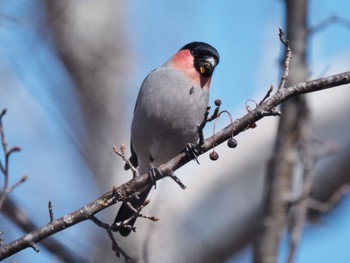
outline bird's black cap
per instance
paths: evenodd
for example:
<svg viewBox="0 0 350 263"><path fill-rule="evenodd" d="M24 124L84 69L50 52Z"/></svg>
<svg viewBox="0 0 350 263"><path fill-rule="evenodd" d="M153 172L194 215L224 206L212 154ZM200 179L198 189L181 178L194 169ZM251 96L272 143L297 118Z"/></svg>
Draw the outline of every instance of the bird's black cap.
<svg viewBox="0 0 350 263"><path fill-rule="evenodd" d="M220 58L218 51L212 46L206 43L202 42L192 42L188 44L187 44L180 49L181 50L187 49L190 50L190 51L194 57L210 55L214 57L218 65Z"/></svg>

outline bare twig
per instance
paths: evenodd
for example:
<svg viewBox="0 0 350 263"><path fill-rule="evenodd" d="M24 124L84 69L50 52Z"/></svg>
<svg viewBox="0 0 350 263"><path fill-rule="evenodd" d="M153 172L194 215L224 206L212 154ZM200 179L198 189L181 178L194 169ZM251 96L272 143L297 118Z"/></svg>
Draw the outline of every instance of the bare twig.
<svg viewBox="0 0 350 263"><path fill-rule="evenodd" d="M322 203L310 197L314 173L314 165L321 157L325 157L337 151L337 147L332 142L325 143L322 141L316 140L311 137L310 119L306 117L310 114L305 114L301 118L303 122L301 135L302 139L300 145L300 159L303 169L302 181L300 186L302 190L300 197L295 202L291 204L290 222L289 226L290 246L288 258L288 263L292 263L294 259L297 246L300 240L305 222L308 218L307 213L309 208L316 210L321 213L327 212L335 206L343 195L347 192L348 185L343 185L332 197L328 202ZM315 143L319 148L316 152Z"/></svg>
<svg viewBox="0 0 350 263"><path fill-rule="evenodd" d="M14 184L8 189L8 193L12 192L14 189L26 181L28 178L27 176L22 176L19 181Z"/></svg>
<svg viewBox="0 0 350 263"><path fill-rule="evenodd" d="M338 24L350 29L350 20L346 19L347 18L340 17L336 15L331 15L331 16L322 21L316 25L312 27L309 28L308 31L309 34L314 34L322 30L323 30L332 25Z"/></svg>
<svg viewBox="0 0 350 263"><path fill-rule="evenodd" d="M203 131L204 127L208 121L208 117L210 112L211 107L209 106L207 106L206 111L205 111L202 123L198 125L199 142L199 144L202 144L204 142L204 138Z"/></svg>
<svg viewBox="0 0 350 263"><path fill-rule="evenodd" d="M186 187L181 181L175 174L174 172L172 173L168 176L172 179L184 190L186 189Z"/></svg>
<svg viewBox="0 0 350 263"><path fill-rule="evenodd" d="M274 88L273 84L272 86L271 84L270 87L266 94L263 98L259 103L258 105L260 106L267 98L269 98Z"/></svg>
<svg viewBox="0 0 350 263"><path fill-rule="evenodd" d="M284 88L288 77L289 75L290 65L292 56L292 52L291 49L289 45L289 41L284 38L284 32L281 27L280 29L279 27L279 36L280 40L284 45L286 49L286 53L284 61L284 69L278 89L279 90Z"/></svg>
<svg viewBox="0 0 350 263"><path fill-rule="evenodd" d="M222 103L220 99L216 99L214 103L216 107L212 115L209 118L209 115L211 107L209 106L207 106L202 123L198 125L197 130L198 128L199 140L199 145L203 144L204 140L203 130L206 124L216 119L219 115L220 107Z"/></svg>
<svg viewBox="0 0 350 263"><path fill-rule="evenodd" d="M121 254L123 256L126 262L136 262L121 248L120 248L115 239L111 228L108 223L104 223L94 216L91 216L90 219L92 221L98 226L104 229L107 233L112 243L112 250L117 254L115 255L119 258Z"/></svg>
<svg viewBox="0 0 350 263"><path fill-rule="evenodd" d="M7 109L6 108L1 111L0 116L0 134L1 142L4 154L4 164L3 164L0 159L0 170L2 173L4 177L4 181L2 189L0 193L0 211L9 193L20 184L24 182L27 178L28 177L22 177L21 180L14 185L10 187L9 186L9 159L12 153L19 152L20 148L16 146L11 148L12 149L8 150L8 146L3 126L2 122L2 118L3 118L7 111Z"/></svg>
<svg viewBox="0 0 350 263"><path fill-rule="evenodd" d="M2 231L0 231L0 245L1 247L4 243L4 238L3 240L2 235L5 233Z"/></svg>
<svg viewBox="0 0 350 263"><path fill-rule="evenodd" d="M313 198L309 198L308 201L308 208L316 211L319 213L325 213L329 211L335 207L339 202L343 196L349 192L349 185L347 184L342 184L338 189L331 197L327 202L322 202L317 200Z"/></svg>
<svg viewBox="0 0 350 263"><path fill-rule="evenodd" d="M291 219L289 235L290 241L290 245L288 257L287 262L292 263L294 259L296 250L302 234L305 222L307 218L308 201L310 194L312 185L312 181L314 174L314 169L315 159L312 144L311 130L309 116L309 112L306 108L304 111L305 113L303 117L301 117L301 131L300 135L301 139L299 153L300 159L303 169L301 185L296 186L302 189L301 194L301 201L297 203L292 206L292 210L290 214Z"/></svg>
<svg viewBox="0 0 350 263"><path fill-rule="evenodd" d="M39 253L40 251L38 247L37 247L35 243L31 242L29 243L29 247L31 247L35 252Z"/></svg>
<svg viewBox="0 0 350 263"><path fill-rule="evenodd" d="M0 169L4 176L4 181L2 190L0 194L0 210L3 204L6 199L8 192L8 182L9 178L8 173L8 158L7 143L3 127L2 123L2 119L5 114L6 114L7 110L5 107L0 114L0 132L1 142L5 158L4 163L3 165L1 161L0 162Z"/></svg>
<svg viewBox="0 0 350 263"><path fill-rule="evenodd" d="M323 158L328 157L332 155L340 153L339 152L340 146L335 142L331 140L325 141L314 139L313 141L313 145L314 151L313 149L315 161L316 162L322 159Z"/></svg>
<svg viewBox="0 0 350 263"><path fill-rule="evenodd" d="M64 216L8 244L3 245L0 249L0 260L8 257L30 246L30 242L36 243L58 232L68 228L78 223L88 219L93 215L118 202L123 201L138 192L145 187L153 184L153 182L148 174L143 174L119 186L114 188L97 199L75 211ZM263 110L268 111L282 103L284 101L301 94L318 91L350 83L350 71L323 78L305 82L286 88L279 90L259 107ZM212 136L204 140L203 144L195 147L199 155L209 151L212 147L213 138L217 145L224 142L232 137L232 128L235 136L244 131L249 124L258 121L264 117L256 113L258 111L255 109L243 116L234 123L227 126L223 129ZM183 152L178 155L168 162L159 167L160 173L156 175L155 180L160 180L167 176L170 176L172 172L183 166L192 160L190 156Z"/></svg>
<svg viewBox="0 0 350 263"><path fill-rule="evenodd" d="M126 148L125 144L122 144L120 147L120 152L116 146L113 146L113 151L119 156L120 156L125 163L127 167L129 167L133 173L133 177L134 177L138 174L138 170L133 166L131 162L126 156L125 152Z"/></svg>
<svg viewBox="0 0 350 263"><path fill-rule="evenodd" d="M148 198L142 205L137 208L134 207L130 202L124 201L124 202L133 213L131 216L123 221L112 224L111 229L113 231L119 231L120 228L127 228L134 232L136 232L136 227L134 227L131 223L135 218L139 217L148 219L155 222L160 220L159 219L158 217L146 215L141 213L141 210L145 207L150 203L150 200Z"/></svg>
<svg viewBox="0 0 350 263"><path fill-rule="evenodd" d="M50 201L48 203L48 207L50 220L51 224L54 220L54 215L53 211L52 202Z"/></svg>

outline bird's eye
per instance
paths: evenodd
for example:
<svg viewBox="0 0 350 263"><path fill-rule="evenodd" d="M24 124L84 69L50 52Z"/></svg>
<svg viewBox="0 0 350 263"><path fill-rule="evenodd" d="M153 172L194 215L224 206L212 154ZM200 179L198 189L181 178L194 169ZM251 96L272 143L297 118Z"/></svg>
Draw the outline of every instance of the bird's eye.
<svg viewBox="0 0 350 263"><path fill-rule="evenodd" d="M192 50L190 51L193 57L196 57L198 54L199 53L195 50Z"/></svg>
<svg viewBox="0 0 350 263"><path fill-rule="evenodd" d="M202 65L200 68L200 73L203 74L204 74L206 70Z"/></svg>

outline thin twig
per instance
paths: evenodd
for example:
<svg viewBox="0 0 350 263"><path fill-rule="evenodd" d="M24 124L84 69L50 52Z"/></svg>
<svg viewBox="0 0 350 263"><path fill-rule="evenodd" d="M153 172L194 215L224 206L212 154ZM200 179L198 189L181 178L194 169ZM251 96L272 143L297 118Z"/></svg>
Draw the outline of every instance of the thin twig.
<svg viewBox="0 0 350 263"><path fill-rule="evenodd" d="M216 99L214 103L216 107L212 115L209 118L209 115L211 107L209 106L207 106L206 111L205 110L203 121L197 126L199 137L199 145L203 144L204 140L203 130L207 123L212 121L216 119L219 115L220 107L222 103L220 99Z"/></svg>
<svg viewBox="0 0 350 263"><path fill-rule="evenodd" d="M197 130L198 128L199 140L199 144L202 144L204 142L204 138L203 131L205 125L206 125L210 111L211 106L207 106L206 111L205 111L202 123L198 125Z"/></svg>
<svg viewBox="0 0 350 263"><path fill-rule="evenodd" d="M347 28L350 29L350 20L346 19L347 18L340 17L336 15L331 15L331 16L322 21L316 25L308 29L308 34L314 34L322 30L323 30L332 25L338 24L342 25Z"/></svg>
<svg viewBox="0 0 350 263"><path fill-rule="evenodd" d="M176 176L174 172L173 172L168 176L172 179L184 190L186 189L186 187L177 176Z"/></svg>
<svg viewBox="0 0 350 263"><path fill-rule="evenodd" d="M266 99L270 97L271 93L273 92L274 86L271 84L266 94L263 98L258 105L260 106Z"/></svg>
<svg viewBox="0 0 350 263"><path fill-rule="evenodd" d="M28 177L29 176L22 176L19 181L14 184L8 189L8 193L12 192L13 190L23 183L27 181Z"/></svg>
<svg viewBox="0 0 350 263"><path fill-rule="evenodd" d="M348 184L344 184L339 187L327 202L322 202L317 200L313 198L309 198L308 201L308 208L316 211L320 213L324 213L328 212L336 206L339 202L343 196L349 192L349 186Z"/></svg>
<svg viewBox="0 0 350 263"><path fill-rule="evenodd" d="M39 253L41 251L39 249L34 242L30 242L29 244L29 248L30 246L35 252Z"/></svg>
<svg viewBox="0 0 350 263"><path fill-rule="evenodd" d="M312 186L312 180L314 176L314 169L315 161L314 154L312 146L312 142L309 112L307 109L304 110L305 114L301 118L300 146L299 153L300 159L303 169L302 180L301 185L298 186L302 188L301 195L301 201L292 206L292 213L290 213L292 218L290 226L290 245L288 257L287 262L292 263L295 257L296 249L300 240L302 235L305 222L307 218L308 198L309 198Z"/></svg>
<svg viewBox="0 0 350 263"><path fill-rule="evenodd" d="M14 185L10 187L9 186L9 159L12 153L19 152L21 149L17 146L13 147L9 150L8 151L8 146L3 126L2 119L8 110L6 108L1 111L0 116L0 132L1 142L3 150L4 156L4 163L3 165L0 159L0 169L4 177L4 180L2 189L0 193L0 211L9 193L20 184L24 182L26 179L26 177L22 177L21 180Z"/></svg>
<svg viewBox="0 0 350 263"><path fill-rule="evenodd" d="M4 245L4 238L3 240L2 235L5 233L2 231L0 231L0 247Z"/></svg>
<svg viewBox="0 0 350 263"><path fill-rule="evenodd" d="M8 191L8 183L9 179L8 172L8 160L7 147L7 143L3 127L2 120L3 116L5 115L7 111L6 108L2 110L0 114L0 132L1 142L4 154L4 163L3 165L0 159L0 167L4 177L4 181L3 185L2 190L0 193L0 211L3 204L7 197Z"/></svg>
<svg viewBox="0 0 350 263"><path fill-rule="evenodd" d="M284 70L281 79L280 84L278 90L282 89L285 87L286 81L289 75L290 65L292 56L292 52L291 49L289 45L289 41L284 38L284 32L281 27L280 29L279 27L279 37L281 42L282 42L286 49L286 53L284 61Z"/></svg>
<svg viewBox="0 0 350 263"><path fill-rule="evenodd" d="M133 173L133 177L136 177L134 176L138 175L138 170L134 167L129 159L128 157L127 159L125 152L126 148L125 144L122 144L120 147L120 152L116 146L113 146L113 151L119 156L120 156L125 163L127 167L129 167Z"/></svg>
<svg viewBox="0 0 350 263"><path fill-rule="evenodd" d="M119 258L121 254L123 256L126 262L135 262L134 259L133 259L120 247L119 246L115 239L111 228L108 224L101 221L96 217L95 216L91 216L90 219L92 221L98 226L104 229L107 233L112 243L112 250L117 254L115 255Z"/></svg>
<svg viewBox="0 0 350 263"><path fill-rule="evenodd" d="M313 141L314 155L315 161L318 161L323 158L328 157L335 154L338 154L340 150L340 146L335 142L331 140L329 140L327 141L314 139Z"/></svg>
<svg viewBox="0 0 350 263"><path fill-rule="evenodd" d="M52 203L50 200L48 203L49 216L51 224L54 220L54 216Z"/></svg>
<svg viewBox="0 0 350 263"><path fill-rule="evenodd" d="M123 222L124 224L124 226L129 224L129 223L133 218L138 217L144 218L148 219L152 221L159 221L159 218L154 216L145 215L140 213L142 209L148 205L149 205L150 201L150 200L147 199L142 205L137 208L133 207L131 203L130 202L126 202L127 205L130 210L134 212L134 215L133 215L128 219Z"/></svg>

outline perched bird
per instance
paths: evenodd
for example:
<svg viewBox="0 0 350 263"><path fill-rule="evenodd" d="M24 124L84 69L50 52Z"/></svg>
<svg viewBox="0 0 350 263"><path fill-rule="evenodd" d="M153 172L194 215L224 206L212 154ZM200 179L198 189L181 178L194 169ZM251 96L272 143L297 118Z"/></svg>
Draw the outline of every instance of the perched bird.
<svg viewBox="0 0 350 263"><path fill-rule="evenodd" d="M138 167L138 173L143 174L149 172L153 168L165 163L184 150L187 144L196 144L199 137L197 126L203 121L205 112L208 105L209 90L212 74L219 61L219 55L216 49L207 43L199 42L192 42L183 47L160 67L154 70L146 77L141 86L135 107L131 130L131 154L130 161L134 167ZM129 227L125 227L122 222L130 218L134 213L127 204L123 203L116 217L114 224L122 236L127 236L131 231L130 226L134 225L136 217L128 222ZM139 199L135 198L129 202L135 208L139 208L144 202L152 186L149 186L139 194Z"/></svg>

